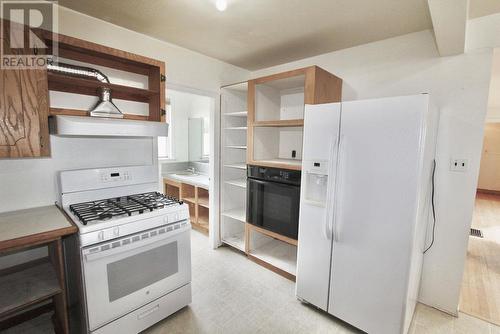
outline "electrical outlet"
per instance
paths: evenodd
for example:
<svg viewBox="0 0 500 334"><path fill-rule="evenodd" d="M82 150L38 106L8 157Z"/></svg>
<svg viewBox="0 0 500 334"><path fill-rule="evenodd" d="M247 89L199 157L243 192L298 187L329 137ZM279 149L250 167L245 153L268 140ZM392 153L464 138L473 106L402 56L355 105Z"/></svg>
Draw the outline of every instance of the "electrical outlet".
<svg viewBox="0 0 500 334"><path fill-rule="evenodd" d="M468 160L466 159L456 159L452 158L450 162L450 171L459 172L466 172L468 169Z"/></svg>

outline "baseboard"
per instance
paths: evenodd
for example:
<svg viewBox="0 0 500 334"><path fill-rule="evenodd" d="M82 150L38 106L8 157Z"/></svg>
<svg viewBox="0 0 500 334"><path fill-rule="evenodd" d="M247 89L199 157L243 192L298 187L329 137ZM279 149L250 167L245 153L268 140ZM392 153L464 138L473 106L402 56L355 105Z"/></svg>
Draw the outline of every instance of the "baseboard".
<svg viewBox="0 0 500 334"><path fill-rule="evenodd" d="M500 190L496 190L480 189L478 187L477 192L482 193L488 194L499 195L500 197Z"/></svg>

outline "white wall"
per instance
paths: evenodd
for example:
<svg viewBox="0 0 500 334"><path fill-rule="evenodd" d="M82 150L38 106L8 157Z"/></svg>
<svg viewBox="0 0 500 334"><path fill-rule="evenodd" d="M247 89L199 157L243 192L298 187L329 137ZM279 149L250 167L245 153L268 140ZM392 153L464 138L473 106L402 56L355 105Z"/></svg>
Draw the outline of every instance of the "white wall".
<svg viewBox="0 0 500 334"><path fill-rule="evenodd" d="M441 119L438 149L437 190L437 215L436 240L432 249L426 254L422 284L421 299L425 303L456 314L463 271L463 266L472 214L474 195L478 172L482 138L484 117L486 112L492 53L491 47L478 50L470 50L467 54L449 57L439 57L431 30L415 33L301 60L254 72L251 76L256 77L311 65L317 65L344 79L344 99L359 99L422 93L429 92L433 101L441 110ZM467 158L471 161L468 173L449 173L449 161L451 157Z"/></svg>
<svg viewBox="0 0 500 334"><path fill-rule="evenodd" d="M100 167L121 165L150 164L154 158L151 149L152 140L142 139L70 139L51 136L51 158L41 159L22 159L0 160L0 212L52 204L56 199L57 190L55 179L57 171L67 169ZM217 93L222 84L240 81L248 75L247 71L192 51L172 45L73 11L60 7L59 16L59 32L71 36L165 61L167 65L167 91L170 83Z"/></svg>
<svg viewBox="0 0 500 334"><path fill-rule="evenodd" d="M500 123L487 123L485 127L483 147L481 161L480 171L478 185L478 189L489 190L500 192Z"/></svg>
<svg viewBox="0 0 500 334"><path fill-rule="evenodd" d="M210 119L210 112L214 107L213 102L213 98L207 96L197 95L193 93L185 92L174 90L169 90L167 94L171 100L172 122L171 134L173 139L173 155L174 161L189 161L188 122L189 118L204 118L208 126Z"/></svg>

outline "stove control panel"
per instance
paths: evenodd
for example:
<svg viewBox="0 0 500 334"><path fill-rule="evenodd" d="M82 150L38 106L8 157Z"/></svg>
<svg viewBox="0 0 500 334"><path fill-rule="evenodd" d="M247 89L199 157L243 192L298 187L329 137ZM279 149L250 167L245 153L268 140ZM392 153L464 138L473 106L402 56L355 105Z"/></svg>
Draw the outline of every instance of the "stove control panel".
<svg viewBox="0 0 500 334"><path fill-rule="evenodd" d="M101 183L102 182L106 182L126 181L131 180L131 177L128 171L121 171L123 172L115 171L116 172L111 171L113 172L104 172L100 174Z"/></svg>

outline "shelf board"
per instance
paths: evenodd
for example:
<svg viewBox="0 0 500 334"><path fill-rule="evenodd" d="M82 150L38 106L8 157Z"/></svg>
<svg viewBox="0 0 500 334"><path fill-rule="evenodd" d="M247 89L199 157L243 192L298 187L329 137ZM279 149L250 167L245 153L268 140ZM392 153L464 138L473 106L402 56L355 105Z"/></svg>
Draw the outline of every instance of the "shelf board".
<svg viewBox="0 0 500 334"><path fill-rule="evenodd" d="M240 221L244 223L246 222L246 211L244 208L241 208L237 209L233 209L225 211L221 214L224 216Z"/></svg>
<svg viewBox="0 0 500 334"><path fill-rule="evenodd" d="M254 249L250 249L249 255L250 255L281 270L294 276L296 275L297 259L297 246L291 245L276 239L270 239L269 241L262 245Z"/></svg>
<svg viewBox="0 0 500 334"><path fill-rule="evenodd" d="M182 200L183 201L195 204L196 202L196 198L194 197L183 197Z"/></svg>
<svg viewBox="0 0 500 334"><path fill-rule="evenodd" d="M77 116L86 116L90 117L90 112L88 111L72 109L56 108L50 108L49 115L52 116L60 115ZM124 112L124 116L123 119L134 120L147 121L149 120L149 116L139 115L129 114L125 114Z"/></svg>
<svg viewBox="0 0 500 334"><path fill-rule="evenodd" d="M286 159L282 159L278 158L276 159L258 160L254 160L248 163L248 164L252 165L269 167L273 167L294 170L301 170L302 160Z"/></svg>
<svg viewBox="0 0 500 334"><path fill-rule="evenodd" d="M304 125L304 120L302 119L294 119L290 120L281 120L261 121L254 121L252 124L253 127L299 127Z"/></svg>
<svg viewBox="0 0 500 334"><path fill-rule="evenodd" d="M237 149L242 149L246 150L247 148L247 146L239 145L227 145L226 148Z"/></svg>
<svg viewBox="0 0 500 334"><path fill-rule="evenodd" d="M231 185L242 188L246 188L247 184L247 180L245 179L234 179L236 180L231 180L225 181L225 183Z"/></svg>
<svg viewBox="0 0 500 334"><path fill-rule="evenodd" d="M48 86L49 90L58 91L69 93L81 94L95 96L99 96L98 88L103 87L111 88L111 93L113 98L146 103L150 102L151 98L158 97L160 93L156 91L120 85L104 83L96 80L85 79L48 72Z"/></svg>
<svg viewBox="0 0 500 334"><path fill-rule="evenodd" d="M206 208L209 208L209 198L207 197L198 197L198 205L202 206Z"/></svg>
<svg viewBox="0 0 500 334"><path fill-rule="evenodd" d="M245 246L244 231L242 231L242 232L227 236L223 237L221 240L222 242L239 250L244 252L245 250Z"/></svg>
<svg viewBox="0 0 500 334"><path fill-rule="evenodd" d="M50 298L62 291L57 278L55 270L51 263L47 261L42 262L19 271L0 276L0 317L17 312L29 306L33 305Z"/></svg>
<svg viewBox="0 0 500 334"><path fill-rule="evenodd" d="M246 127L226 127L225 130L246 130L249 128L245 126Z"/></svg>
<svg viewBox="0 0 500 334"><path fill-rule="evenodd" d="M247 111L241 111L239 112L224 113L223 115L225 116L240 117L247 117Z"/></svg>
<svg viewBox="0 0 500 334"><path fill-rule="evenodd" d="M230 164L225 164L224 167L231 168L246 170L247 168L246 163L232 163Z"/></svg>

